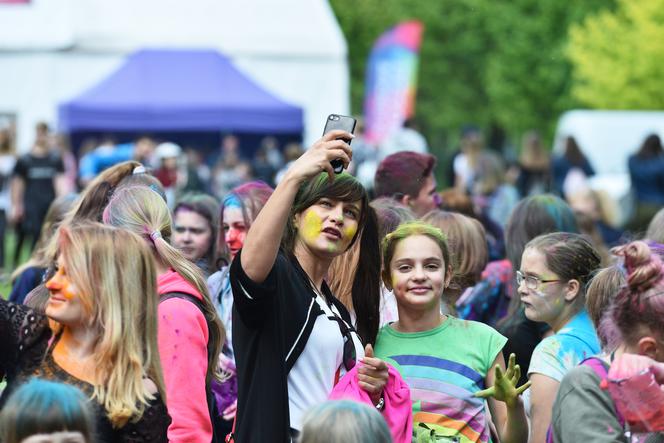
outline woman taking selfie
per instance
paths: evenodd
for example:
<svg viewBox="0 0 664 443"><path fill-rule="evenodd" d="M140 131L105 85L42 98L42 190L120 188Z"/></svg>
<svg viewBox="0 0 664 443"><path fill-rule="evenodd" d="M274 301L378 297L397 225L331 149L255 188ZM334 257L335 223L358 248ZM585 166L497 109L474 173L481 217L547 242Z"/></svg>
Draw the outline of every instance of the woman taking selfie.
<svg viewBox="0 0 664 443"><path fill-rule="evenodd" d="M374 356L370 345L363 349L362 344L374 343L378 328L378 318L380 261L375 217L368 203L368 196L361 184L348 174L335 175L330 162L340 158L347 167L352 155L347 143L339 138L350 140L352 135L342 131L332 131L317 142L292 165L252 225L231 267L231 281L234 298L234 345L238 376L238 403L235 442L289 441L301 431L303 414L312 407L326 401L337 379L361 360L364 366L359 370L359 386L373 397L374 404L380 404L382 390L387 380L387 366ZM362 253L353 292L353 304L359 320L356 334L351 326L348 311L331 293L325 279L332 259L347 250L356 241L361 242Z"/></svg>

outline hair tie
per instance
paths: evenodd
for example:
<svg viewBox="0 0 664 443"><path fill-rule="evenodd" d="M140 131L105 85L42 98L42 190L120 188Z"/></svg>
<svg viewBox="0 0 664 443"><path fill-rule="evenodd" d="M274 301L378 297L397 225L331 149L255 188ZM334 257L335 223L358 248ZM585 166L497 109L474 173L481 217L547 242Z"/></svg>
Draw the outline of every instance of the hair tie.
<svg viewBox="0 0 664 443"><path fill-rule="evenodd" d="M133 175L145 173L147 172L145 166L141 165L135 167L132 173Z"/></svg>
<svg viewBox="0 0 664 443"><path fill-rule="evenodd" d="M155 230L149 235L153 243L159 238L162 238L161 232L159 230Z"/></svg>

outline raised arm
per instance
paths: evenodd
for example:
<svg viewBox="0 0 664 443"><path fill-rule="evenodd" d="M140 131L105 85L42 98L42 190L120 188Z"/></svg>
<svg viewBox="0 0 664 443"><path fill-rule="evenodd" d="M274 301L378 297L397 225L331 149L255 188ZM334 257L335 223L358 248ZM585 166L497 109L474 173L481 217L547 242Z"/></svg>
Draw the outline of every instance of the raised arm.
<svg viewBox="0 0 664 443"><path fill-rule="evenodd" d="M517 387L520 376L520 366L515 364L515 355L511 353L508 366L505 371L504 355L500 351L486 377L486 385L490 387L475 394L477 397L488 398L489 408L501 440L507 443L526 443L528 439L528 424L523 404L520 395L530 386L529 382L522 386Z"/></svg>
<svg viewBox="0 0 664 443"><path fill-rule="evenodd" d="M334 180L335 175L330 162L335 159L341 158L346 168L352 157L352 152L349 145L343 139L351 140L352 135L344 131L337 130L328 133L320 139L296 161L291 166L251 226L244 243L241 255L241 266L247 276L256 283L264 282L273 266L278 252L283 232L289 216L290 210L300 185L307 180L324 171L328 173L330 180Z"/></svg>

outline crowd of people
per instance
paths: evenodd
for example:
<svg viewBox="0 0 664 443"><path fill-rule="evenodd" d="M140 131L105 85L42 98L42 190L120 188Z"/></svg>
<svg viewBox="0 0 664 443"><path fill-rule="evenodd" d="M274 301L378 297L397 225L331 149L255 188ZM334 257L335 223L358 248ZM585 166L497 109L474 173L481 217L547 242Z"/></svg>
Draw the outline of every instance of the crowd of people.
<svg viewBox="0 0 664 443"><path fill-rule="evenodd" d="M225 136L216 166L209 170L184 161L181 147L144 138L128 146L95 148L80 159L78 179L72 180L62 150L56 151L47 127L41 125L33 149L4 168L8 194L4 216L35 245L30 260L14 271L12 292L0 298L0 379L6 383L0 397L0 441L4 443L67 442L511 442L664 442L664 216L655 168L664 157L659 139L652 135L629 161L637 198L636 216L625 232L617 230L602 215L602 200L585 182L595 172L576 142L569 137L564 155L551 159L536 132L524 135L522 155L512 166L486 147L478 128L465 127L459 152L450 160L451 188L440 190L436 180L443 164L419 144L416 150L394 148L376 162L371 187L349 172L369 171L356 157L355 144L366 162L375 161L357 136L341 131L330 131L308 149L282 153L274 139L265 139L250 167L242 158L237 137ZM342 160L347 171L335 174L331 160Z"/></svg>

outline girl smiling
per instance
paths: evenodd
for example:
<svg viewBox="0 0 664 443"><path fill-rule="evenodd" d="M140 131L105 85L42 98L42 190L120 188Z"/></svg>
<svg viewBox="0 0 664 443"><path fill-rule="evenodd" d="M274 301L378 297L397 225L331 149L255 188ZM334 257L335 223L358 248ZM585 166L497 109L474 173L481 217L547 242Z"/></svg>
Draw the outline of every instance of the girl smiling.
<svg viewBox="0 0 664 443"><path fill-rule="evenodd" d="M414 426L418 434L423 432L443 441L468 442L490 442L490 421L485 401L480 397L489 397L488 404L502 442L525 442L527 438L527 426L525 414L519 395L527 386L515 387L521 371L511 355L508 370L503 374L505 364L501 350L507 340L489 326L471 321L463 321L440 313L441 296L452 276L449 251L445 236L439 229L421 222L409 222L403 224L383 240L383 279L387 287L393 290L397 300L399 320L382 328L377 339L376 356L383 358L398 369L410 386L413 403ZM493 388L482 391L487 385Z"/></svg>

